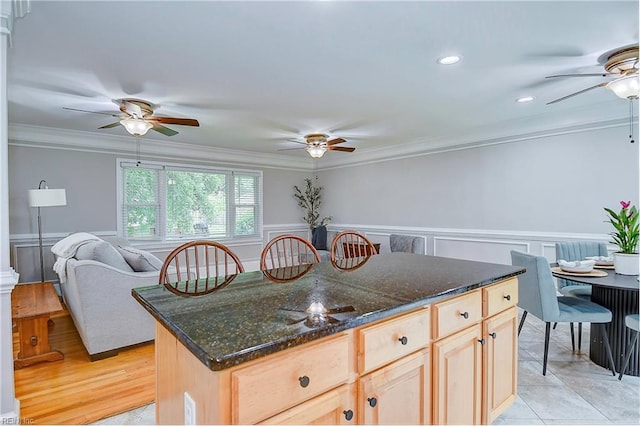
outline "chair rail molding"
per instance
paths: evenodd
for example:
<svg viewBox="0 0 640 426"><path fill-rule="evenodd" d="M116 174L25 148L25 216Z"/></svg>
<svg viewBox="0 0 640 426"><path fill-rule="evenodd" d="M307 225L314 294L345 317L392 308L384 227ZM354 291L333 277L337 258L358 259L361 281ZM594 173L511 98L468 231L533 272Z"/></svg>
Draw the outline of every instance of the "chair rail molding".
<svg viewBox="0 0 640 426"><path fill-rule="evenodd" d="M394 234L404 234L423 238L425 254L434 255L470 260L506 264L510 263L509 254L511 249L544 256L551 262L555 261L555 242L560 241L580 240L609 242L609 234L567 233L524 231L414 227L352 224L334 224L328 225L328 242L340 231L349 230L359 231L374 243L380 243L380 253L390 253L389 235ZM262 238L223 243L234 249L241 259L247 271L259 270L260 253L265 244L277 235L291 233L310 240L311 234L307 224L303 223L264 224ZM21 272L23 281L34 277L36 272L36 253L38 246L36 234L12 234L11 239L11 262L16 271ZM132 246L149 251L161 259L183 241L140 241L131 241ZM49 247L59 240L69 235L69 233L48 233L43 236L43 246ZM116 231L86 231L103 238L117 235ZM618 248L609 243L608 248L611 253ZM47 262L47 269L52 265L53 259L49 258ZM18 282L18 274L14 272L13 279Z"/></svg>

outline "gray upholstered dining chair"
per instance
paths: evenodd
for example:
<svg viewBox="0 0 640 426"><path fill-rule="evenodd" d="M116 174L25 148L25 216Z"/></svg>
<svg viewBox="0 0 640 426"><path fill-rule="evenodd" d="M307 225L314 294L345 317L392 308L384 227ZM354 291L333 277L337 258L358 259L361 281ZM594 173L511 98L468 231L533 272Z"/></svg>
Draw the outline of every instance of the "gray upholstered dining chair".
<svg viewBox="0 0 640 426"><path fill-rule="evenodd" d="M621 369L619 375L618 379L621 380L624 373L629 363L631 355L634 352L633 349L637 341L640 334L640 318L639 314L630 314L625 316L625 323L626 327L634 331L635 331L631 340L627 346L625 360Z"/></svg>
<svg viewBox="0 0 640 426"><path fill-rule="evenodd" d="M556 242L555 247L557 260L575 261L582 260L590 256L608 256L608 251L605 243L593 241L568 241L566 242ZM591 293L591 286L559 278L557 278L557 287L559 292L565 296L575 296L590 299Z"/></svg>
<svg viewBox="0 0 640 426"><path fill-rule="evenodd" d="M608 256L608 251L605 243L593 241L565 241L555 243L556 256L556 260L576 261L583 260L587 257L592 256ZM556 277L558 291L565 296L571 296L583 298L590 301L592 289L590 285L578 283L568 280ZM578 350L581 350L582 334L582 323L578 323ZM574 344L573 339L573 332L572 335L572 344Z"/></svg>
<svg viewBox="0 0 640 426"><path fill-rule="evenodd" d="M390 234L389 238L390 240L390 252L404 252L418 254L425 254L424 238L422 237L406 235L394 234Z"/></svg>
<svg viewBox="0 0 640 426"><path fill-rule="evenodd" d="M614 377L616 373L605 324L612 321L612 313L607 308L581 298L568 296L557 296L549 263L545 257L532 255L511 250L512 265L526 267L526 272L518 277L518 306L524 310L518 329L518 335L529 312L546 323L543 363L543 375L546 375L551 326L551 322L570 322L573 333L573 322L587 322L600 324L609 361Z"/></svg>

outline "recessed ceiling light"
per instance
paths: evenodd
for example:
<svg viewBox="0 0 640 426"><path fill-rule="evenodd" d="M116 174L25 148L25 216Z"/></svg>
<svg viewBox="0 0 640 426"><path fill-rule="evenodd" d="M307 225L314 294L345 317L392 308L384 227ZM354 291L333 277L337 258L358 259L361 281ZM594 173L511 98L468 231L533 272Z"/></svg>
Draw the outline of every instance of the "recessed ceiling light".
<svg viewBox="0 0 640 426"><path fill-rule="evenodd" d="M531 102L534 98L535 97L529 96L525 96L516 99L516 102L521 103Z"/></svg>
<svg viewBox="0 0 640 426"><path fill-rule="evenodd" d="M462 57L455 55L450 55L452 56L447 56L439 58L436 62L443 65L449 65L454 64L460 61Z"/></svg>

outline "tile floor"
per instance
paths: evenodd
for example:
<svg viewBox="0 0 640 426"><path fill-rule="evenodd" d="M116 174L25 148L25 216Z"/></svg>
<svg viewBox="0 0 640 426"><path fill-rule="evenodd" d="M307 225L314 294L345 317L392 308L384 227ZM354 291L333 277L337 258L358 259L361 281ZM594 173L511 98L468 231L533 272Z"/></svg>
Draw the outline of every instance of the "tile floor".
<svg viewBox="0 0 640 426"><path fill-rule="evenodd" d="M588 357L589 335L589 325L585 324L583 331L583 353L572 353L568 324L559 324L556 330L552 330L547 375L542 377L542 363L544 344L544 323L529 314L519 339L519 373L518 397L515 403L493 423L497 425L512 424L631 424L640 425L640 377L623 376L623 381L618 381L611 372L591 362ZM150 425L155 423L155 405L151 404L95 423L101 425Z"/></svg>

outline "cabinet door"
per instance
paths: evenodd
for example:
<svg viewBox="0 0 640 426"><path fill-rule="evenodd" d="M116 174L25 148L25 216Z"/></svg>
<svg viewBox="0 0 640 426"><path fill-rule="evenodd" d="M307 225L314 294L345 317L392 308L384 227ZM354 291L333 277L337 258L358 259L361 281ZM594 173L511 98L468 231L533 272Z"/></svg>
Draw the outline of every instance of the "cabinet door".
<svg viewBox="0 0 640 426"><path fill-rule="evenodd" d="M480 424L481 418L482 362L482 324L477 324L446 338L433 343L433 394L434 398L433 409L433 424Z"/></svg>
<svg viewBox="0 0 640 426"><path fill-rule="evenodd" d="M517 392L517 308L513 307L486 320L483 325L483 335L486 341L483 365L485 388L483 406L483 423L490 424L515 400Z"/></svg>
<svg viewBox="0 0 640 426"><path fill-rule="evenodd" d="M296 425L309 424L327 425L350 424L356 424L355 401L355 385L343 385L341 387L314 398L260 423L261 424Z"/></svg>
<svg viewBox="0 0 640 426"><path fill-rule="evenodd" d="M383 424L428 424L430 420L430 357L427 348L405 357L385 367L359 378L358 401L359 423L372 425Z"/></svg>

